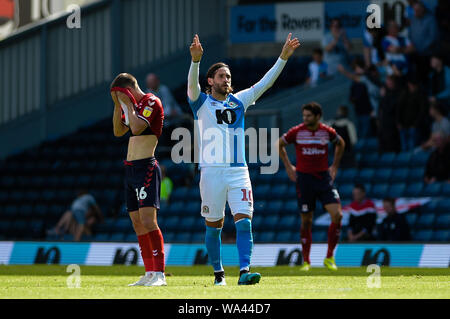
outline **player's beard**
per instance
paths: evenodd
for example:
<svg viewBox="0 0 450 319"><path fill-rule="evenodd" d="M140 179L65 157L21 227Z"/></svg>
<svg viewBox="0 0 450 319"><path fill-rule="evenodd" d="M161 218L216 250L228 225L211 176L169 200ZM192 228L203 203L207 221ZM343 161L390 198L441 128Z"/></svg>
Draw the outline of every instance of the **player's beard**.
<svg viewBox="0 0 450 319"><path fill-rule="evenodd" d="M213 86L215 92L222 95L228 95L228 94L233 92L233 88L230 86L226 86L218 84L214 84L214 88Z"/></svg>

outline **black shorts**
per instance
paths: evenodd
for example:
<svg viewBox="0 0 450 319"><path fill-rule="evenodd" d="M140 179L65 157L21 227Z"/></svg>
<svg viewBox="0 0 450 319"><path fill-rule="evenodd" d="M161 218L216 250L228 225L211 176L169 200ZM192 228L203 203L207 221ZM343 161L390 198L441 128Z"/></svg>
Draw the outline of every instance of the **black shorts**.
<svg viewBox="0 0 450 319"><path fill-rule="evenodd" d="M297 192L298 206L301 213L306 213L314 211L316 207L316 200L320 200L323 206L333 203L340 203L339 195L331 180L331 177L327 170L323 172L315 173L314 174L297 172L296 190Z"/></svg>
<svg viewBox="0 0 450 319"><path fill-rule="evenodd" d="M133 161L124 161L125 169L125 194L127 210L129 212L136 211L140 208L147 207L155 207L159 210L160 206L161 171L157 161L154 157Z"/></svg>

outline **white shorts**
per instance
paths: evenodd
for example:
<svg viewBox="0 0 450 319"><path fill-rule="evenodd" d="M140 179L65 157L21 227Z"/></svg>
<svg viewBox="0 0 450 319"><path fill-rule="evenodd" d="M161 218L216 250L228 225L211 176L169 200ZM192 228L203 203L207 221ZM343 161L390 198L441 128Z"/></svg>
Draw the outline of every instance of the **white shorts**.
<svg viewBox="0 0 450 319"><path fill-rule="evenodd" d="M228 201L232 215L239 214L244 214L252 216L253 212L253 197L251 183L247 167L201 167L200 188L200 192L202 201L201 210L201 215L211 222L217 221L224 218L226 201Z"/></svg>

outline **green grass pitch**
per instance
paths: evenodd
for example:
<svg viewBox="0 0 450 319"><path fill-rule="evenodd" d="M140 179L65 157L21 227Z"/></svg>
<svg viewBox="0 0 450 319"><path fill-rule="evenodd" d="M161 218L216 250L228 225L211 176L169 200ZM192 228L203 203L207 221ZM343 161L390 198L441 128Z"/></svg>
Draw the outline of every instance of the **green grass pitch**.
<svg viewBox="0 0 450 319"><path fill-rule="evenodd" d="M254 286L237 286L238 267L225 267L227 287L214 287L210 266L176 267L166 267L168 287L126 287L130 283L136 281L143 272L143 267L131 266L113 266L109 267L89 266L81 266L81 288L67 288L67 279L70 273L66 272L66 266L47 265L17 266L0 265L0 299L40 298L49 299L81 299L85 298L94 299L118 298L123 299L131 298L164 299L231 299L301 299L330 298L334 299L377 298L385 299L398 298L429 298L450 299L450 269L391 268L381 267L381 288L368 288L367 279L370 273L366 272L366 268L341 268L336 272L331 272L324 268L313 268L309 273L301 273L298 267L281 266L267 268L253 267L252 271L262 273L261 283Z"/></svg>

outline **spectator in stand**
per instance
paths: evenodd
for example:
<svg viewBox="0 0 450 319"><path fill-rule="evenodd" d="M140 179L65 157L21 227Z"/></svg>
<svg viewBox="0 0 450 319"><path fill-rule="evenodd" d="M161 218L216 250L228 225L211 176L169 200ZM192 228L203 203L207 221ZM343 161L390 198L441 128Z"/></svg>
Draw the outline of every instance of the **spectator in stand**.
<svg viewBox="0 0 450 319"><path fill-rule="evenodd" d="M353 190L353 201L350 205L350 210L349 227L347 233L348 241L353 242L367 240L375 240L374 232L376 225L377 214L375 206L371 200L366 198L366 191L364 185L360 184L356 184Z"/></svg>
<svg viewBox="0 0 450 319"><path fill-rule="evenodd" d="M414 15L410 21L410 38L415 49L414 62L419 79L426 85L430 68L430 58L433 52L434 52L438 49L439 41L439 32L435 18L420 0L414 4Z"/></svg>
<svg viewBox="0 0 450 319"><path fill-rule="evenodd" d="M344 153L342 157L340 166L345 168L346 167L354 167L356 163L355 162L355 155L353 149L354 146L357 142L357 135L355 126L353 122L348 118L349 114L349 110L347 106L343 105L338 108L336 118L328 122L327 124L335 129L339 136L343 138L345 142L345 148Z"/></svg>
<svg viewBox="0 0 450 319"><path fill-rule="evenodd" d="M443 56L435 54L431 57L430 65L431 67L431 73L429 79L429 87L430 91L429 98L430 102L434 103L439 99L447 105L450 105L450 67L444 65Z"/></svg>
<svg viewBox="0 0 450 319"><path fill-rule="evenodd" d="M379 152L400 152L401 146L400 137L397 125L396 118L398 103L398 99L400 91L400 85L398 77L394 75L391 75L386 78L385 86L381 88L380 93L381 98L378 110L377 122L378 130Z"/></svg>
<svg viewBox="0 0 450 319"><path fill-rule="evenodd" d="M421 145L422 149L426 150L435 147L434 140L434 135L440 135L445 139L450 137L450 122L446 115L446 111L444 107L441 103L435 103L430 106L429 113L433 121L431 128L431 135L429 139L425 143Z"/></svg>
<svg viewBox="0 0 450 319"><path fill-rule="evenodd" d="M68 233L74 236L74 241L80 241L82 235L92 235L92 228L95 224L103 221L103 215L93 196L89 194L86 190L78 190L76 199L72 203L70 209L66 211L58 222L54 229L49 231L49 234L63 235Z"/></svg>
<svg viewBox="0 0 450 319"><path fill-rule="evenodd" d="M433 136L433 142L436 148L431 154L427 162L424 180L427 183L441 182L443 181L450 182L450 138L438 133Z"/></svg>
<svg viewBox="0 0 450 319"><path fill-rule="evenodd" d="M347 36L345 31L342 27L339 19L335 18L331 20L330 27L330 32L326 33L323 38L322 42L322 46L325 52L324 59L328 66L328 75L333 75L337 73L337 66L340 64L347 65L349 50L353 47Z"/></svg>
<svg viewBox="0 0 450 319"><path fill-rule="evenodd" d="M160 165L161 171L161 191L160 198L162 202L168 203L170 200L170 196L173 189L173 184L172 180L165 174L167 173L166 168L164 165Z"/></svg>
<svg viewBox="0 0 450 319"><path fill-rule="evenodd" d="M385 78L386 70L386 66L387 62L384 50L383 51L382 41L384 37L385 32L383 28L365 28L363 36L363 48L364 60L366 68L373 66L375 66L378 71L382 76L383 80Z"/></svg>
<svg viewBox="0 0 450 319"><path fill-rule="evenodd" d="M387 35L383 38L382 42L382 46L384 50L388 65L389 65L387 73L390 74L394 73L398 75L404 75L408 73L408 55L414 51L414 47L408 38L399 35L399 27L395 20L390 20L387 25ZM389 66L391 69L390 71Z"/></svg>
<svg viewBox="0 0 450 319"><path fill-rule="evenodd" d="M306 83L312 86L316 86L323 79L327 77L328 70L327 72L328 67L327 65L323 60L323 50L319 48L317 48L313 50L312 59L314 60L308 64L308 77L306 81Z"/></svg>
<svg viewBox="0 0 450 319"><path fill-rule="evenodd" d="M347 72L342 65L337 66L339 71L352 80L352 84L350 90L350 100L353 104L357 119L357 133L359 138L366 138L370 136L371 126L371 117L373 109L371 103L369 93L369 87L372 91L372 83L365 75L363 59L356 58L352 64L354 73Z"/></svg>
<svg viewBox="0 0 450 319"><path fill-rule="evenodd" d="M439 39L441 54L444 59L444 64L450 64L450 1L446 0L438 0L438 3L435 9L435 13L437 24L439 29L440 41Z"/></svg>
<svg viewBox="0 0 450 319"><path fill-rule="evenodd" d="M159 77L153 73L148 74L146 79L147 93L151 93L155 95L160 98L162 103L163 103L165 120L175 117L175 116L183 114L183 112L173 96L169 88L165 85L160 83Z"/></svg>
<svg viewBox="0 0 450 319"><path fill-rule="evenodd" d="M418 129L422 120L426 115L428 111L428 104L426 96L420 87L418 79L414 76L409 76L407 82L407 88L399 95L396 119L401 139L402 151L410 151L414 149L418 143L419 138L418 135Z"/></svg>
<svg viewBox="0 0 450 319"><path fill-rule="evenodd" d="M395 204L395 198L383 198L383 208L387 214L379 228L378 235L379 240L386 241L406 241L411 240L410 229L404 214L399 214L396 209Z"/></svg>

